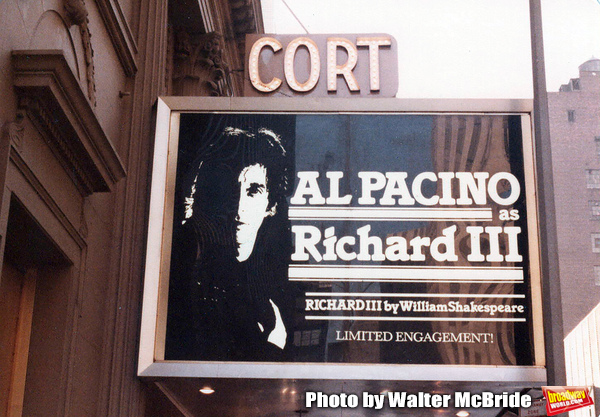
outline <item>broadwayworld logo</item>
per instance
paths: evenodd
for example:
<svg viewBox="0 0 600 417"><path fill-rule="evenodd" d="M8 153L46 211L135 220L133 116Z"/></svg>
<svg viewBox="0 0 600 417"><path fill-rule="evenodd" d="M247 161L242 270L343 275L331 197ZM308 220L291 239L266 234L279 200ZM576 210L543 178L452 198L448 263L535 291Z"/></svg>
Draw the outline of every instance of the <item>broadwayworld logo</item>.
<svg viewBox="0 0 600 417"><path fill-rule="evenodd" d="M587 387L574 387L551 386L547 387L542 387L543 393L547 401L546 407L547 415L550 416L588 406L593 405L593 399L591 393L591 388Z"/></svg>

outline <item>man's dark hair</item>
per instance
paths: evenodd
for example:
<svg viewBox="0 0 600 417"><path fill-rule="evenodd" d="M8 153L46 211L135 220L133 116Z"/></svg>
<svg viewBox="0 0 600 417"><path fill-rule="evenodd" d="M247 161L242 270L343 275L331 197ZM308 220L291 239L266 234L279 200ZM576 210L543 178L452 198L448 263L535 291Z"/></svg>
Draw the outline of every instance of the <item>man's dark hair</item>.
<svg viewBox="0 0 600 417"><path fill-rule="evenodd" d="M219 180L218 178L205 178L208 173L215 170L215 166L220 166L221 172L225 170L239 174L243 168L257 164L262 165L266 170L267 187L269 195L269 208L276 205L281 208L290 189L290 173L291 169L287 152L279 135L267 128L247 129L232 127L226 127L216 139L197 160L195 173L191 183L187 188L186 195L191 203L185 205L185 211L191 210L195 211L198 204L203 205L207 202L201 202L194 198L202 182L207 180L213 184Z"/></svg>
<svg viewBox="0 0 600 417"><path fill-rule="evenodd" d="M254 132L237 128L227 127L223 133L223 137L232 141L240 141L241 161L243 167L259 164L265 167L267 172L267 188L269 192L269 207L273 207L276 204L280 204L287 194L289 187L289 169L287 162L287 153L279 136L271 130L266 128L259 128Z"/></svg>

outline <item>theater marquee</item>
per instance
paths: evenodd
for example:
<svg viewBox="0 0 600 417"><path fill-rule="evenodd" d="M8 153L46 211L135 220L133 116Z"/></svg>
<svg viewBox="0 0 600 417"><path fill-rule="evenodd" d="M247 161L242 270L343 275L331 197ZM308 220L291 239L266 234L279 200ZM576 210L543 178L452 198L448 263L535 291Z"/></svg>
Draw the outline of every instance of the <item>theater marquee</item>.
<svg viewBox="0 0 600 417"><path fill-rule="evenodd" d="M398 60L397 43L390 34L273 35L249 34L246 38L246 59L244 93L245 97L259 97L272 96L287 97L292 96L305 97L394 97L398 90Z"/></svg>
<svg viewBox="0 0 600 417"><path fill-rule="evenodd" d="M140 376L207 376L296 378L393 379L544 381L537 225L529 101L497 101L325 100L317 101L261 100L259 112L255 99L196 99L166 98L159 102L139 369Z"/></svg>

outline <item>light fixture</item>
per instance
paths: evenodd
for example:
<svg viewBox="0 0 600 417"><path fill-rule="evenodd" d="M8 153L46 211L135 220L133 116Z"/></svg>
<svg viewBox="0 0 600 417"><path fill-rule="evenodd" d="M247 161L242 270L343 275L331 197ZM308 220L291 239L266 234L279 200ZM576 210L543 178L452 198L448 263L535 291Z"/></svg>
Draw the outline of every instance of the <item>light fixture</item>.
<svg viewBox="0 0 600 417"><path fill-rule="evenodd" d="M216 391L207 385L199 390L200 393L208 395L213 393Z"/></svg>
<svg viewBox="0 0 600 417"><path fill-rule="evenodd" d="M457 411L456 416L459 417L467 417L471 414L468 411L462 410L458 412Z"/></svg>

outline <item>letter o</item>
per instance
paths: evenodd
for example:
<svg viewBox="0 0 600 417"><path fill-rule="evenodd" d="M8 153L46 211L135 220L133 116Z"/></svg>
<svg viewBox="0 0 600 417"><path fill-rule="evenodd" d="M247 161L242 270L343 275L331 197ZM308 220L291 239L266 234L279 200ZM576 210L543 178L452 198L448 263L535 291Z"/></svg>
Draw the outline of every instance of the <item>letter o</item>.
<svg viewBox="0 0 600 417"><path fill-rule="evenodd" d="M492 200L498 204L507 206L513 204L519 198L521 189L519 182L516 177L512 174L507 172L500 172L493 175L490 179L488 183L488 194ZM509 181L511 189L509 196L505 198L501 197L498 193L497 187L499 182L503 179Z"/></svg>
<svg viewBox="0 0 600 417"><path fill-rule="evenodd" d="M286 48L284 60L284 73L289 87L295 91L302 92L306 92L312 90L317 84L320 74L320 60L318 48L315 42L306 37L299 37L290 42ZM310 59L310 73L307 81L303 83L299 83L296 78L294 68L294 64L297 48L304 45L308 50Z"/></svg>

